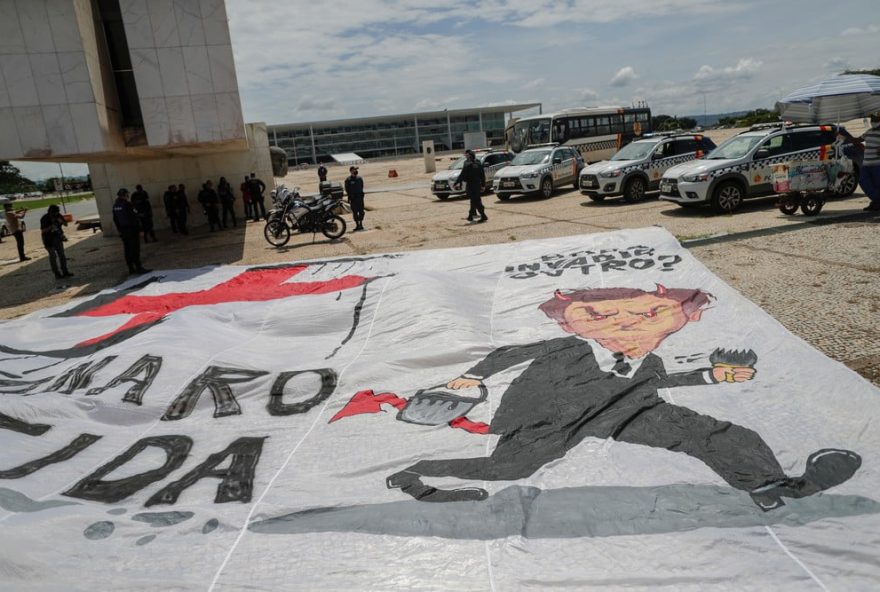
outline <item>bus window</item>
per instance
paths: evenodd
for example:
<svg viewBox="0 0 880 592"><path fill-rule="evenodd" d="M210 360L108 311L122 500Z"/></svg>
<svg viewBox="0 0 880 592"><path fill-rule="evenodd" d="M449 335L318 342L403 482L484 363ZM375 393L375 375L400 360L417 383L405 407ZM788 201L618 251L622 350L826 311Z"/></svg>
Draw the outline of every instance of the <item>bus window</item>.
<svg viewBox="0 0 880 592"><path fill-rule="evenodd" d="M623 121L621 115L613 115L610 117L611 121L611 133L616 134L621 133L625 133Z"/></svg>
<svg viewBox="0 0 880 592"><path fill-rule="evenodd" d="M611 134L610 117L608 116L600 116L595 118L596 122L596 135L607 135Z"/></svg>

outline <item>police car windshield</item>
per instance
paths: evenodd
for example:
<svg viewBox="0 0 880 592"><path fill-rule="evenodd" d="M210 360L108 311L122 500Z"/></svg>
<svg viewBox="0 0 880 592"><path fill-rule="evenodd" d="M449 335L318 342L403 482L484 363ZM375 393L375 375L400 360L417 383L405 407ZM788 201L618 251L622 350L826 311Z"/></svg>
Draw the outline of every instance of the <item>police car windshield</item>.
<svg viewBox="0 0 880 592"><path fill-rule="evenodd" d="M464 157L460 157L459 159L454 162L449 166L449 170L457 170L462 169L464 162L465 164L466 158Z"/></svg>
<svg viewBox="0 0 880 592"><path fill-rule="evenodd" d="M659 141L643 141L631 143L620 150L609 159L613 161L640 160L646 158L655 147Z"/></svg>
<svg viewBox="0 0 880 592"><path fill-rule="evenodd" d="M752 148L766 137L765 135L739 135L728 140L709 153L706 157L707 160L726 159L738 159L744 157Z"/></svg>
<svg viewBox="0 0 880 592"><path fill-rule="evenodd" d="M538 150L536 151L527 151L519 154L512 160L511 164L515 166L520 165L529 165L540 164L549 160L551 150Z"/></svg>

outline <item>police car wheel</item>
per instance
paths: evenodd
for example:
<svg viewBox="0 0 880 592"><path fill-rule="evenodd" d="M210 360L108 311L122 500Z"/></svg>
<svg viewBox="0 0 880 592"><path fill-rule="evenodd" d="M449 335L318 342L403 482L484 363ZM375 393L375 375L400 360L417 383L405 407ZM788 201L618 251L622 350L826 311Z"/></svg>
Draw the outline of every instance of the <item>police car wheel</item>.
<svg viewBox="0 0 880 592"><path fill-rule="evenodd" d="M716 189L712 197L712 206L716 213L732 213L739 209L742 204L743 198L743 192L740 186L736 182L728 181L720 184Z"/></svg>
<svg viewBox="0 0 880 592"><path fill-rule="evenodd" d="M848 197L854 193L858 185L858 172L847 173L845 178L838 184L836 195L842 197Z"/></svg>
<svg viewBox="0 0 880 592"><path fill-rule="evenodd" d="M435 196L440 200L446 200L449 198L449 194L445 193L439 193Z"/></svg>
<svg viewBox="0 0 880 592"><path fill-rule="evenodd" d="M551 178L547 177L542 181L540 193L543 198L548 198L552 196L553 190L553 182Z"/></svg>
<svg viewBox="0 0 880 592"><path fill-rule="evenodd" d="M588 196L591 200L597 202L603 202L606 196L602 195L588 194Z"/></svg>
<svg viewBox="0 0 880 592"><path fill-rule="evenodd" d="M498 193L496 194L498 198L498 199L502 201L506 201L510 199L510 194L504 193Z"/></svg>
<svg viewBox="0 0 880 592"><path fill-rule="evenodd" d="M624 193L624 200L629 203L635 203L642 200L645 196L646 186L644 180L640 177L633 177L627 184Z"/></svg>

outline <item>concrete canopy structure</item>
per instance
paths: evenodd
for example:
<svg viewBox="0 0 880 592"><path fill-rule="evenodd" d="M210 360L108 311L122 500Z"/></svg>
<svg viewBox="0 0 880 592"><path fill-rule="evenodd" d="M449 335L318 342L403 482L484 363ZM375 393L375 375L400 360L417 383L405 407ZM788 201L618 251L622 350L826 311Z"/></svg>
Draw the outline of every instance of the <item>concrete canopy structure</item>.
<svg viewBox="0 0 880 592"><path fill-rule="evenodd" d="M433 140L438 151L464 148L464 133L469 132L485 132L489 145L503 145L506 118L517 112L533 109L541 110L542 103L518 104L401 114L361 118L269 125L268 130L270 144L286 150L290 165L333 161L332 154L352 152L366 158L420 153L421 141Z"/></svg>
<svg viewBox="0 0 880 592"><path fill-rule="evenodd" d="M224 0L0 0L0 159L88 162L103 228L112 235L111 207L117 187L142 184L152 196L156 208L165 188L172 183L185 183L193 190L207 179L225 176L233 182L254 171L269 184L272 175L264 124L244 125ZM160 227L165 218L156 216Z"/></svg>

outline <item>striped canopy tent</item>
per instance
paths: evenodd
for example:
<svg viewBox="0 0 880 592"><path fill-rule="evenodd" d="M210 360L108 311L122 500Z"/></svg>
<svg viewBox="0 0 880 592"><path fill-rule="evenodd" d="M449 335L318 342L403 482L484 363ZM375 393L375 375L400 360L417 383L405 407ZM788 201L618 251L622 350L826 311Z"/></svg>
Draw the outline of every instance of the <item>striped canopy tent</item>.
<svg viewBox="0 0 880 592"><path fill-rule="evenodd" d="M791 93L776 103L782 119L797 122L807 122L818 123L837 122L864 117L872 113L880 111L880 77L871 75L839 75L839 76L806 86Z"/></svg>

